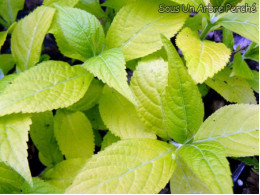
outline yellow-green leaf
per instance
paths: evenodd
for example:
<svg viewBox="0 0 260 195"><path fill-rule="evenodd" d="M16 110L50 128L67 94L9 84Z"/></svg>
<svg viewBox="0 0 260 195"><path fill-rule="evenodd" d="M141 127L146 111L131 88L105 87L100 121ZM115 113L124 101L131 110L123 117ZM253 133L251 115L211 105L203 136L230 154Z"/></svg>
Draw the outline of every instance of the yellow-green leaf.
<svg viewBox="0 0 260 195"><path fill-rule="evenodd" d="M8 34L9 33L11 33L16 25L16 23L13 23L8 29L7 31L1 31L0 34L0 50L3 45L5 41Z"/></svg>
<svg viewBox="0 0 260 195"><path fill-rule="evenodd" d="M138 114L140 118L148 128L158 135L163 138L168 138L167 126L166 122L165 113L162 100L162 95L167 85L168 79L168 64L163 59L159 58L160 59L155 59L143 60L139 62L137 67L131 80L131 87L136 97L138 103L137 110Z"/></svg>
<svg viewBox="0 0 260 195"><path fill-rule="evenodd" d="M66 193L112 194L156 194L167 184L175 168L175 161L171 155L174 155L175 147L160 141L148 139L133 139L131 140L126 140L120 141L105 149L104 151L100 152L88 161L78 175L71 186L66 191Z"/></svg>
<svg viewBox="0 0 260 195"><path fill-rule="evenodd" d="M49 111L55 109L67 107L73 104L82 98L89 86L92 80L93 76L84 69L84 68L77 66L72 67L68 64L64 62L52 61L47 61L20 74L15 78L13 82L6 87L4 91L0 96L0 116L9 114L22 112L23 113L31 113Z"/></svg>
<svg viewBox="0 0 260 195"><path fill-rule="evenodd" d="M86 116L81 112L72 112L63 110L59 110L55 116L54 121L54 130L55 136L58 142L61 152L65 155L66 159L79 158L89 158L93 155L94 151L94 137L92 129L91 124Z"/></svg>
<svg viewBox="0 0 260 195"><path fill-rule="evenodd" d="M30 128L31 122L31 118L27 115L8 115L10 116L0 117L0 161L4 162L7 165L11 167L21 175L28 183L32 184L32 179L27 159L28 153L27 155L27 150L28 132Z"/></svg>
<svg viewBox="0 0 260 195"><path fill-rule="evenodd" d="M80 0L44 0L43 3L44 5L49 6L53 6L53 4L56 4L62 6L74 7L78 2Z"/></svg>
<svg viewBox="0 0 260 195"><path fill-rule="evenodd" d="M12 35L11 42L11 48L13 56L17 64L17 71L24 71L28 69L38 63L40 59L42 45L46 34L51 24L55 11L55 9L48 7L40 6L30 14L23 19L18 22L16 26Z"/></svg>
<svg viewBox="0 0 260 195"><path fill-rule="evenodd" d="M103 137L103 141L101 145L101 150L103 150L107 147L120 140L120 138L116 136L109 131L108 131L106 135Z"/></svg>
<svg viewBox="0 0 260 195"><path fill-rule="evenodd" d="M195 82L199 83L203 83L206 79L214 76L214 74L218 72L225 67L229 60L231 53L230 49L229 49L222 43L217 43L207 40L201 41L197 33L192 31L188 28L184 28L177 37L176 43L183 53L186 61L189 73Z"/></svg>
<svg viewBox="0 0 260 195"><path fill-rule="evenodd" d="M125 55L127 61L145 56L154 52L160 49L162 45L160 34L164 34L168 38L172 37L180 30L188 16L189 15L182 12L178 13L158 13L159 4L157 0L139 0L138 1L129 3L120 10L114 19L112 24L108 32L106 40L106 48L110 48L121 47ZM162 0L161 3L169 4L171 2Z"/></svg>
<svg viewBox="0 0 260 195"><path fill-rule="evenodd" d="M246 105L242 104L240 105L232 105L222 108L217 111L204 122L195 136L194 141L196 143L200 142L215 141L223 145L227 156L233 156L238 157L259 155L259 105Z"/></svg>
<svg viewBox="0 0 260 195"><path fill-rule="evenodd" d="M139 119L134 105L126 99L121 95L111 88L105 87L104 89L104 93L101 99L100 98L100 103L99 107L101 116L105 124L113 134L123 139L136 138L156 138L155 134L151 131L146 129L143 123Z"/></svg>
<svg viewBox="0 0 260 195"><path fill-rule="evenodd" d="M115 48L113 49L107 50L102 53L101 54L90 59L85 63L84 63L83 67L85 68L95 76L102 80L102 81L115 89L126 98L133 103L135 103L135 100L129 86L128 87L127 78L124 55L121 49Z"/></svg>
<svg viewBox="0 0 260 195"><path fill-rule="evenodd" d="M0 0L0 16L10 25L17 20L16 19L19 10L22 10L24 6L25 0Z"/></svg>

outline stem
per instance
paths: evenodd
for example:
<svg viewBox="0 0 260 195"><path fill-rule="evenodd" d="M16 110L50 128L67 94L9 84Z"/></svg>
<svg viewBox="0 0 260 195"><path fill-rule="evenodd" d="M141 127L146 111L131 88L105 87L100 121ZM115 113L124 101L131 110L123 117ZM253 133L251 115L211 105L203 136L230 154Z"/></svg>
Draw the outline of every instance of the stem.
<svg viewBox="0 0 260 195"><path fill-rule="evenodd" d="M211 23L208 23L207 25L202 32L200 36L201 40L205 39L208 34L213 26Z"/></svg>
<svg viewBox="0 0 260 195"><path fill-rule="evenodd" d="M9 26L8 23L6 23L0 16L0 24L2 25L6 28L10 27Z"/></svg>

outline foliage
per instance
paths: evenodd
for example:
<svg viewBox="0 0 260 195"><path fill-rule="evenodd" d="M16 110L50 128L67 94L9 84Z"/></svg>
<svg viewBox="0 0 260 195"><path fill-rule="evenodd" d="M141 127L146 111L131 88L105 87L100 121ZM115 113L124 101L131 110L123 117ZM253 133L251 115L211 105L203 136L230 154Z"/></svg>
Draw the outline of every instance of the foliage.
<svg viewBox="0 0 260 195"><path fill-rule="evenodd" d="M0 0L0 24L4 27L4 31L0 32L0 50L11 33L11 53L0 54L0 193L108 193L117 194L158 193L170 182L171 193L220 193L233 194L231 172L227 157L232 157L254 166L254 170L258 170L257 159L247 157L259 155L259 107L254 93L259 93L259 76L257 71L248 66L248 60L259 62L258 34L259 30L258 12L254 13L231 12L223 13L200 12L191 17L185 12L171 13L165 9L163 13L157 0L153 0L107 0L103 5L95 0L44 0L42 5L17 22L18 11L23 9L24 1ZM216 111L209 117L205 116L203 100L209 90L215 90L229 103L235 103L223 107ZM39 159L46 168L38 177L32 177L28 161L27 143L29 138L39 152ZM60 52L70 60L65 62L50 59L42 51L46 34L53 34ZM236 5L241 1L193 0L162 0L161 3L170 7L190 4L197 8L210 2L215 6L228 4ZM243 48L234 48L234 32L253 41L243 53ZM218 43L207 39L207 34L220 29L223 33L223 43ZM251 5L252 1L242 1ZM132 77L127 72L133 73Z"/></svg>

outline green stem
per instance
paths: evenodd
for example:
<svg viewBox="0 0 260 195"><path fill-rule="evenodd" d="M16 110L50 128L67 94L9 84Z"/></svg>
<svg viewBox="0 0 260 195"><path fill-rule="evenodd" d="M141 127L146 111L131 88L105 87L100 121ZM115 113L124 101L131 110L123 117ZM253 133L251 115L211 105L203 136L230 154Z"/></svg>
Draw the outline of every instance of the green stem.
<svg viewBox="0 0 260 195"><path fill-rule="evenodd" d="M2 25L6 28L10 27L9 26L8 23L6 23L0 16L0 24Z"/></svg>

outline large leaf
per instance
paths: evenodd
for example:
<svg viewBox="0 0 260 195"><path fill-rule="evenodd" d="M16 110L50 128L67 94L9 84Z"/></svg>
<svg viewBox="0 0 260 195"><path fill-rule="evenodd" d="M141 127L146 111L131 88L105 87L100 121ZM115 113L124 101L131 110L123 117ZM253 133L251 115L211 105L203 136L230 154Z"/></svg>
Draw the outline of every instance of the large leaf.
<svg viewBox="0 0 260 195"><path fill-rule="evenodd" d="M113 134L123 139L134 138L144 138L146 137L153 138L157 137L151 131L147 131L143 123L139 119L134 105L114 90L105 86L103 95L100 101L100 106L99 104L100 112L101 116L105 124Z"/></svg>
<svg viewBox="0 0 260 195"><path fill-rule="evenodd" d="M227 101L237 103L256 103L256 99L254 95L253 91L248 83L245 79L238 77L235 76L230 78L231 70L229 67L227 67L216 75L213 79L209 79L205 82L206 84L217 92L227 100Z"/></svg>
<svg viewBox="0 0 260 195"><path fill-rule="evenodd" d="M127 82L127 78L124 55L121 49L115 48L105 51L99 55L88 60L83 66L85 68L95 76L96 76L100 79L105 83L117 90L118 92L124 96L130 101L135 104L135 101L132 93L129 87Z"/></svg>
<svg viewBox="0 0 260 195"><path fill-rule="evenodd" d="M78 2L80 0L64 0L66 1L62 0L44 0L43 3L44 5L49 6L53 6L53 4L56 4L62 6L66 6L71 7L75 6Z"/></svg>
<svg viewBox="0 0 260 195"><path fill-rule="evenodd" d="M23 9L25 0L0 0L0 16L10 25L14 22L16 21L16 16L17 18L18 11Z"/></svg>
<svg viewBox="0 0 260 195"><path fill-rule="evenodd" d="M197 133L194 139L195 143L200 142L215 141L223 145L227 156L235 156L237 157L259 155L259 105L231 105L220 109L217 111L204 122Z"/></svg>
<svg viewBox="0 0 260 195"><path fill-rule="evenodd" d="M204 109L200 93L197 87L184 66L183 62L178 53L171 43L166 37L161 37L168 55L169 71L168 82L168 86L166 87L166 91L164 95L163 102L165 109L165 113L168 129L168 135L172 137L175 141L183 143L193 135L199 128L203 120L204 114Z"/></svg>
<svg viewBox="0 0 260 195"><path fill-rule="evenodd" d="M64 160L55 166L51 168L44 172L41 176L46 182L64 190L68 187L69 187L80 170L85 163L86 161L86 159L76 158L74 159Z"/></svg>
<svg viewBox="0 0 260 195"><path fill-rule="evenodd" d="M54 126L53 115L51 111L35 114L32 115L32 124L30 130L30 136L34 144L37 148L40 154L42 159L44 158L47 163L46 166L52 166L58 163L63 160L63 157L60 151L56 140L54 136Z"/></svg>
<svg viewBox="0 0 260 195"><path fill-rule="evenodd" d="M106 41L107 45L107 48L121 47L126 57L126 61L142 57L154 52L160 49L162 45L160 37L161 33L165 34L168 38L173 37L180 29L183 25L189 14L181 13L158 13L158 2L155 0L146 1L144 0L140 0L135 2L130 3L123 7L118 13L114 19L112 24L108 32ZM170 2L165 2L164 0L159 3L169 4Z"/></svg>
<svg viewBox="0 0 260 195"><path fill-rule="evenodd" d="M191 188L195 188L196 191L198 187L200 188L209 189L212 193L221 194L232 194L232 185L231 173L227 159L225 157L225 152L222 146L216 142L205 142L203 143L191 144L183 146L178 150L177 154L178 158L180 158L186 169L184 173L189 169L188 172L193 172L191 178L186 178L188 183L191 185ZM194 177L196 177L200 180L193 182ZM175 182L176 178L172 178L171 182ZM191 189L188 193L192 193ZM200 184L201 182L205 184L203 185ZM188 173L189 176L192 173ZM181 177L185 177L185 175L181 176ZM197 185L201 185L201 186L197 186Z"/></svg>
<svg viewBox="0 0 260 195"><path fill-rule="evenodd" d="M124 194L128 193L133 194L156 194L167 184L173 172L175 165L175 161L172 157L175 151L175 147L160 141L148 139L134 139L130 140L124 140L116 143L96 155L88 161L74 181L72 185L67 189L66 193L84 193L97 194L95 193L104 194Z"/></svg>
<svg viewBox="0 0 260 195"><path fill-rule="evenodd" d="M58 10L55 16L52 31L56 39L59 48L62 54L68 57L74 58L79 60L84 61L93 56L98 55L102 51L104 43L104 34L103 29L100 23L96 17L89 13L79 9L75 8L63 7L56 5Z"/></svg>
<svg viewBox="0 0 260 195"><path fill-rule="evenodd" d="M58 142L61 152L65 155L66 159L77 158L89 158L93 155L94 151L94 137L92 129L91 124L85 115L81 112L72 112L63 110L59 110L55 116L54 121L54 128L55 136Z"/></svg>
<svg viewBox="0 0 260 195"><path fill-rule="evenodd" d="M71 105L81 99L87 90L90 84L93 77L84 68L77 66L72 67L68 64L64 62L50 61L41 63L39 66L34 67L27 71L22 73L14 79L12 83L8 85L4 91L0 96L0 116L13 113L20 113L18 112L27 113L42 112L60 108L67 107Z"/></svg>
<svg viewBox="0 0 260 195"><path fill-rule="evenodd" d="M168 67L167 62L160 58L158 59L154 59L144 60L138 63L138 65L131 80L131 87L136 97L138 104L137 111L140 118L148 128L163 138L168 138L166 119L165 113L162 100L162 95L167 85L168 77Z"/></svg>
<svg viewBox="0 0 260 195"><path fill-rule="evenodd" d="M55 11L55 9L48 7L40 6L30 14L26 17L18 22L16 26L12 35L11 42L11 47L12 53L14 58L17 63L17 67L18 71L23 71L28 69L36 64L40 59L41 51L41 47L46 34L51 24Z"/></svg>
<svg viewBox="0 0 260 195"><path fill-rule="evenodd" d="M233 13L225 14L219 19L218 24L225 27L226 28L257 43L259 43L259 35L258 37L259 31L259 21L258 12L254 13Z"/></svg>
<svg viewBox="0 0 260 195"><path fill-rule="evenodd" d="M4 162L7 165L11 167L21 175L25 180L31 184L32 180L28 162L27 159L28 154L27 153L27 149L28 133L31 123L31 118L27 115L13 115L0 118L0 161Z"/></svg>
<svg viewBox="0 0 260 195"><path fill-rule="evenodd" d="M188 28L184 28L180 33L177 38L176 42L178 46L182 51L184 55L187 65L189 73L195 82L199 83L203 83L207 78L211 78L216 73L225 67L229 60L231 53L230 49L229 49L222 43L217 43L207 40L201 41L197 33L192 31Z"/></svg>

